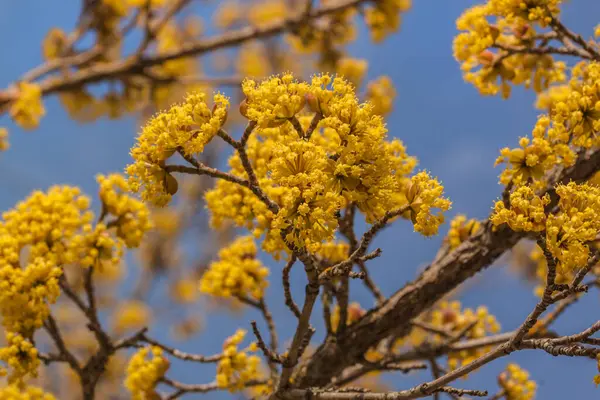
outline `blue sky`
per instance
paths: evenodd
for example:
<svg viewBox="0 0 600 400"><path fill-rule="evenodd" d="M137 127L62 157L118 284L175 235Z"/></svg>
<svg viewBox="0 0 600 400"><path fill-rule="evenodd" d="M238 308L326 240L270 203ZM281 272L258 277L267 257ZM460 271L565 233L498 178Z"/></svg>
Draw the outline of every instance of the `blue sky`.
<svg viewBox="0 0 600 400"><path fill-rule="evenodd" d="M393 79L399 94L395 102L395 110L387 120L390 134L403 140L411 154L420 158L420 168L426 168L441 179L454 203L451 215L461 212L480 219L486 217L500 191L493 162L501 147L516 145L518 137L530 133L538 113L533 107L534 93L516 89L510 100L481 97L474 88L463 82L459 67L452 57L451 44L455 31L455 20L460 13L475 2L460 0L415 0L413 7L404 17L401 31L378 45L372 45L363 29L350 48L351 55L369 60L369 77L387 74ZM7 126L11 133L12 150L0 156L0 210L6 210L33 190L46 188L55 183L78 185L91 194L95 193L94 174L121 171L129 161L128 152L137 131L137 121L132 117L116 121L102 119L92 124L81 125L69 119L55 97L46 100L47 114L37 131L24 132L15 127L7 117L0 117L0 126ZM55 25L70 30L77 16L79 1L0 0L0 46L5 55L0 63L0 86L4 87L27 70L41 62L40 44L47 31ZM538 399L587 398L599 395L591 380L596 371L594 363L588 360L554 358L541 352L527 351L496 361L471 377L465 385L471 388L495 390L495 376L510 361L516 361L529 370L539 385ZM375 244L384 250L383 256L370 263L373 275L385 293L391 293L416 276L418 270L430 260L439 245L441 238L425 239L412 232L412 227L401 223L380 234ZM487 305L506 330L514 329L537 302L530 285L521 281L500 264L487 270L462 294L461 299L468 306ZM197 338L181 345L185 350L211 354L219 348L224 337L230 335L240 325L249 328L248 321L259 317L248 311L237 321L226 313L205 315L205 329ZM563 18L567 24L588 37L600 19L600 1L580 0L565 5ZM282 266L265 257L265 261L272 269L273 282L267 297L279 326L279 330L283 343L293 334L294 322L282 301L282 291L278 284ZM588 326L597 319L598 293L591 293L556 326L563 333L573 333ZM192 383L208 382L213 376L213 369L192 365L185 369L178 362L174 368L177 378ZM392 375L386 380L395 387L406 388L429 376L406 376ZM298 268L292 280L296 298L301 298L304 280ZM368 308L373 300L358 286L352 298ZM165 336L164 332L154 329L157 337ZM321 328L320 318L315 318L314 324ZM229 398L229 395L215 396L209 398Z"/></svg>

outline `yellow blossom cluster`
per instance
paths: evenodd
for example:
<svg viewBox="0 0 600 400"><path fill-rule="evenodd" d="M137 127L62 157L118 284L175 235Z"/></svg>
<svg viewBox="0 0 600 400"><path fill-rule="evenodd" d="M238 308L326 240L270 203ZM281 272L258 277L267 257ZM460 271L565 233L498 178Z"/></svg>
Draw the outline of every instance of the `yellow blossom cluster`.
<svg viewBox="0 0 600 400"><path fill-rule="evenodd" d="M596 385L596 386L600 385L600 374L597 374L594 378L594 382ZM599 354L596 356L597 360L597 368L599 373L600 373L600 354Z"/></svg>
<svg viewBox="0 0 600 400"><path fill-rule="evenodd" d="M211 263L208 269L203 275L200 284L200 290L205 293L215 296L226 297L251 297L255 299L262 299L265 290L268 285L267 277L270 271L257 259L257 249L252 236L244 236L237 239L228 246L221 249L218 254L219 260Z"/></svg>
<svg viewBox="0 0 600 400"><path fill-rule="evenodd" d="M506 223L512 230L519 231L526 231L539 232L546 229L546 216L544 208L550 201L548 194L541 197L537 196L534 190L528 186L521 186L511 193L509 202L510 206L507 209L503 201L497 201L494 208L494 213L491 217L492 223L497 226Z"/></svg>
<svg viewBox="0 0 600 400"><path fill-rule="evenodd" d="M120 174L112 174L107 176L102 175L98 175L96 179L99 185L99 197L106 212L116 217L116 233L125 243L127 247L134 248L139 246L144 235L151 227L149 211L145 204L138 200L128 195L129 190L129 186L125 177Z"/></svg>
<svg viewBox="0 0 600 400"><path fill-rule="evenodd" d="M145 347L136 352L131 358L127 366L126 373L125 386L131 394L133 400L140 400L153 399L159 397L155 390L159 380L165 375L170 365L169 361L164 357L161 348L154 347Z"/></svg>
<svg viewBox="0 0 600 400"><path fill-rule="evenodd" d="M14 384L0 388L0 400L57 400L51 393L46 393L40 388L32 386L25 386Z"/></svg>
<svg viewBox="0 0 600 400"><path fill-rule="evenodd" d="M401 17L400 18L400 13L407 11L411 6L411 0L383 0L376 3L371 7L367 7L365 11L364 10L365 21L370 30L372 38L374 42L380 42L386 37L399 29Z"/></svg>
<svg viewBox="0 0 600 400"><path fill-rule="evenodd" d="M213 226L218 227L228 220L251 231L255 237L266 236L262 247L276 257L291 246L318 252L321 245L332 240L338 227L338 213L348 205L357 206L370 224L390 210L407 206L416 231L426 235L435 234L443 220L443 213L450 208L450 202L443 197L443 187L425 171L409 177L416 165L416 159L408 155L402 142L396 139L389 141L383 119L374 113L371 103L359 103L353 85L344 79L327 75L315 75L310 83L298 81L289 73L259 82L248 79L241 84L245 98L239 110L250 122L251 133L247 139L244 154L234 153L229 160L230 176L242 180L255 179L265 197L257 196L257 191L232 179L219 179L214 189L207 192L206 199ZM164 162L176 149L189 156L200 151L216 130L210 132L198 147L191 120L197 118L189 99L185 103L155 117L144 129L131 153L137 162L128 167L131 188L143 191L142 197L157 204L165 204L170 196L167 191L172 176L164 170ZM211 117L211 112L205 111L204 119Z"/></svg>
<svg viewBox="0 0 600 400"><path fill-rule="evenodd" d="M43 55L46 60L52 60L61 56L67 41L67 35L62 29L58 28L52 28L48 33L44 39L42 46L42 51Z"/></svg>
<svg viewBox="0 0 600 400"><path fill-rule="evenodd" d="M214 99L215 106L212 111L208 106L203 93L193 93L188 95L183 103L172 106L168 111L158 114L148 122L139 135L136 144L130 152L135 162L127 167L127 173L129 177L129 186L132 191L141 193L142 198L159 206L165 206L177 189L177 181L164 168L166 160L179 150L188 157L201 152L217 133L226 120L229 100L221 94L215 94Z"/></svg>
<svg viewBox="0 0 600 400"><path fill-rule="evenodd" d="M439 227L444 221L444 212L450 209L451 202L442 196L444 187L435 178L431 178L427 172L423 171L413 176L406 186L406 201L409 208L408 212L414 225L415 231L419 232L426 236L437 234ZM431 209L440 210L435 213Z"/></svg>
<svg viewBox="0 0 600 400"><path fill-rule="evenodd" d="M8 131L5 127L0 127L0 152L8 150L10 146L8 139Z"/></svg>
<svg viewBox="0 0 600 400"><path fill-rule="evenodd" d="M113 316L113 328L115 332L119 334L140 329L148 326L152 318L152 311L146 303L138 300L128 300L130 301L123 302L119 304Z"/></svg>
<svg viewBox="0 0 600 400"><path fill-rule="evenodd" d="M481 224L478 220L474 219L468 219L464 214L460 214L454 217L450 223L450 228L446 240L450 248L453 249L457 247L466 240L477 231L480 229Z"/></svg>
<svg viewBox="0 0 600 400"><path fill-rule="evenodd" d="M535 398L537 387L536 382L529 379L529 373L525 370L521 368L516 364L511 363L507 366L506 370L499 375L498 382L504 393L504 397L508 400L531 400Z"/></svg>
<svg viewBox="0 0 600 400"><path fill-rule="evenodd" d="M467 308L461 310L461 306L460 302L456 301L449 302L443 301L432 311L429 322L432 326L440 328L455 334L464 330L474 324L466 333L464 337L470 339L475 339L482 338L490 334L498 333L500 330L500 326L496 319L484 306L480 306L475 310ZM448 354L448 368L454 369L473 361L490 350L489 346L483 346L485 347L463 350L456 352L452 352ZM440 342L445 339L434 333L434 342Z"/></svg>
<svg viewBox="0 0 600 400"><path fill-rule="evenodd" d="M494 95L501 91L503 97L507 98L511 91L511 84L531 87L538 93L555 83L566 81L566 64L561 61L555 61L549 54L534 54L518 52L511 52L505 48L527 46L535 35L536 24L543 28L548 24L550 16L558 13L560 0L537 0L531 1L489 0L484 4L475 6L465 11L457 20L457 29L462 32L456 36L453 46L455 57L461 64L465 80L473 84L483 95Z"/></svg>
<svg viewBox="0 0 600 400"><path fill-rule="evenodd" d="M39 121L45 114L45 109L42 102L42 92L41 88L38 84L26 82L21 82L17 85L18 93L18 97L12 104L9 111L11 117L15 123L24 129L35 129L39 125Z"/></svg>
<svg viewBox="0 0 600 400"><path fill-rule="evenodd" d="M368 83L366 95L366 100L373 105L373 112L374 114L383 116L389 114L393 107L393 102L396 96L396 91L392 81L388 76L382 76Z"/></svg>
<svg viewBox="0 0 600 400"><path fill-rule="evenodd" d="M357 302L353 302L348 305L347 316L347 320L346 324L349 326L359 320L366 312ZM333 332L336 332L340 322L340 307L336 304L331 315L331 327Z"/></svg>
<svg viewBox="0 0 600 400"><path fill-rule="evenodd" d="M22 383L24 378L28 376L37 377L37 370L40 364L38 356L38 352L30 340L25 338L18 334L8 332L6 335L6 346L0 349L0 361L4 362L10 369L11 373L8 378L9 383ZM5 375L9 372L4 369L0 369L0 374Z"/></svg>
<svg viewBox="0 0 600 400"><path fill-rule="evenodd" d="M557 261L557 274L568 278L570 272L581 268L587 264L590 251L589 244L595 240L600 230L600 221L596 218L600 211L600 188L589 184L577 184L573 182L566 185L560 185L556 186L556 192L559 197L558 207L559 211L555 214L546 215L544 208L550 201L548 196L538 197L529 186L521 186L510 195L510 207L506 208L502 201L497 202L491 220L494 225L500 225L506 222L510 228L516 231L544 232L547 248Z"/></svg>
<svg viewBox="0 0 600 400"><path fill-rule="evenodd" d="M255 354L250 355L249 352L256 352L258 349L256 343L252 343L247 349L238 350L238 347L244 339L246 331L242 329L238 329L235 334L226 339L223 345L223 356L217 365L216 381L218 386L223 389L227 389L231 392L236 392L244 389L247 383L260 377L260 358Z"/></svg>
<svg viewBox="0 0 600 400"><path fill-rule="evenodd" d="M0 225L0 317L9 337L14 343L0 350L5 355L1 358L19 375L22 370L33 371L38 363L16 358L6 359L20 348L24 352L29 345L34 350L31 340L35 331L41 327L49 314L51 305L55 303L60 293L59 281L65 268L71 264L85 267L98 266L99 277L104 275L102 266L109 262L119 265L125 232L114 232L111 227L102 223L92 224L94 215L90 210L90 199L82 194L78 188L66 186L54 186L46 192L37 191L8 211L3 213ZM116 203L108 195L106 215L119 211ZM148 213L143 204L137 201L138 212L140 216ZM122 202L132 204L130 199Z"/></svg>
<svg viewBox="0 0 600 400"><path fill-rule="evenodd" d="M538 101L538 106L548 109L548 114L539 118L532 132L533 139L522 138L520 142L521 148L511 150L507 148L503 149L497 163L506 162L507 167L500 176L500 183L505 184L512 183L516 185L530 183L538 186L543 183L544 174L559 163L570 167L575 161L577 148L591 148L600 144L597 133L600 129L600 92L598 88L600 81L600 64L596 62L581 62L572 69L572 76L568 85L558 86L546 92Z"/></svg>
<svg viewBox="0 0 600 400"><path fill-rule="evenodd" d="M347 57L345 57L340 59L337 63L337 75L341 76L353 84L357 88L361 86L362 82L367 70L368 66L367 60L362 59L358 59Z"/></svg>
<svg viewBox="0 0 600 400"><path fill-rule="evenodd" d="M347 243L339 241L334 241L330 242L326 242L322 244L319 250L316 254L327 264L333 265L347 259L349 254L349 246Z"/></svg>

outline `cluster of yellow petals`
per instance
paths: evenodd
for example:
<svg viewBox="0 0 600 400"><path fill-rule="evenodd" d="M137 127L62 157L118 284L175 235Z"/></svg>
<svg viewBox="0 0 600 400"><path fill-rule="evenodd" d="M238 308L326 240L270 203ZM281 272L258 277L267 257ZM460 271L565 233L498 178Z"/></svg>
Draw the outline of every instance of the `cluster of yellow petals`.
<svg viewBox="0 0 600 400"><path fill-rule="evenodd" d="M491 218L492 223L497 226L506 223L513 231L523 231L540 232L546 230L546 214L544 208L550 201L548 194L541 197L537 196L534 190L528 186L520 186L510 194L509 208L506 207L503 201L497 201L494 208L494 212Z"/></svg>
<svg viewBox="0 0 600 400"><path fill-rule="evenodd" d="M242 329L238 329L235 334L226 339L223 345L223 356L217 365L216 381L218 386L223 389L227 389L231 392L236 392L244 389L248 382L257 379L261 376L260 365L260 357L254 354L249 354L249 352L256 352L258 348L255 342L246 349L239 350L238 347L244 339L246 331Z"/></svg>
<svg viewBox="0 0 600 400"><path fill-rule="evenodd" d="M0 127L0 152L8 150L10 146L8 139L8 131L5 127Z"/></svg>
<svg viewBox="0 0 600 400"><path fill-rule="evenodd" d="M528 186L521 186L510 194L510 207L506 208L502 201L496 202L495 211L491 218L492 223L497 226L506 223L514 231L545 232L545 241L549 251L557 261L557 274L565 279L569 278L571 272L583 267L587 264L590 252L589 244L595 240L600 230L600 222L597 217L600 213L600 187L588 184L577 184L573 182L566 185L560 185L556 186L556 192L559 197L558 212L554 214L546 215L544 208L550 201L548 194L540 197Z"/></svg>
<svg viewBox="0 0 600 400"><path fill-rule="evenodd" d="M429 322L432 326L443 329L451 333L456 333L461 332L472 324L475 324L466 333L465 338L470 339L475 339L482 338L488 335L500 332L500 326L495 317L490 313L486 307L480 306L475 310L468 308L461 309L461 304L457 301L453 301L449 302L443 301L432 311ZM491 349L487 346L477 348L448 353L448 368L455 369L462 365L468 364L486 353ZM442 341L445 339L435 334L434 341Z"/></svg>
<svg viewBox="0 0 600 400"><path fill-rule="evenodd" d="M17 125L24 129L35 129L39 125L39 121L45 114L45 109L42 102L42 92L41 87L37 84L23 81L17 85L18 93L18 98L11 104L9 111L11 117Z"/></svg>
<svg viewBox="0 0 600 400"><path fill-rule="evenodd" d="M139 246L144 235L151 227L150 214L146 205L142 202L128 195L130 189L126 178L120 174L112 174L107 176L101 175L97 175L97 181L99 185L99 197L102 202L104 211L116 217L117 234L125 243L127 247L134 248Z"/></svg>
<svg viewBox="0 0 600 400"><path fill-rule="evenodd" d="M415 231L419 232L427 237L438 233L439 227L444 221L444 212L450 209L452 203L447 199L442 196L444 188L435 178L431 178L427 172L423 171L413 176L406 186L406 190L404 194L406 197L406 202L409 207L408 213L413 222Z"/></svg>
<svg viewBox="0 0 600 400"><path fill-rule="evenodd" d="M49 314L51 305L55 303L60 293L59 282L64 268L70 265L78 265L82 267L98 266L98 277L105 276L105 266L110 266L111 276L119 264L124 246L134 247L137 243L129 239L131 235L127 228L119 230L120 218L116 219L110 228L102 222L92 226L94 215L90 210L90 200L75 187L63 186L54 186L46 192L37 191L8 211L3 213L0 223L0 312L3 325L15 344L0 350L6 357L1 357L18 376L20 369L31 370L38 364L24 360L18 367L14 357L9 363L6 358L16 347L32 346L31 339L35 331L41 327ZM107 187L100 190L106 201L105 214L119 217L120 205L126 204L142 220L136 224L144 224L143 216L148 214L146 206L122 194L115 197L109 194ZM114 181L116 177L112 176L108 181Z"/></svg>
<svg viewBox="0 0 600 400"><path fill-rule="evenodd" d="M452 219L450 223L450 228L446 240L450 248L453 249L457 247L480 229L481 224L478 220L474 219L468 219L464 214L459 214Z"/></svg>
<svg viewBox="0 0 600 400"><path fill-rule="evenodd" d="M238 238L228 246L221 249L218 254L219 260L211 263L207 271L204 273L200 282L200 290L205 293L215 296L224 297L229 297L233 296L246 298L250 297L258 300L263 298L264 291L268 285L268 280L266 279L269 274L269 270L257 259L257 249L253 239L250 235Z"/></svg>
<svg viewBox="0 0 600 400"><path fill-rule="evenodd" d="M349 81L356 87L361 87L362 82L368 68L368 64L367 60L363 59L357 59L348 57L344 57L337 61L336 69L337 75L342 77Z"/></svg>
<svg viewBox="0 0 600 400"><path fill-rule="evenodd" d="M390 77L386 76L382 76L368 83L366 93L366 100L373 105L373 114L384 116L388 114L392 111L394 100L396 96L396 90Z"/></svg>
<svg viewBox="0 0 600 400"><path fill-rule="evenodd" d="M159 380L165 375L170 365L169 361L164 357L161 348L154 347L145 347L136 352L131 358L127 366L126 373L125 386L131 394L133 400L142 400L158 398L160 397L155 390Z"/></svg>
<svg viewBox="0 0 600 400"><path fill-rule="evenodd" d="M149 306L144 302L137 300L131 300L120 303L117 307L113 316L113 329L118 334L138 330L148 326L152 318L152 312Z"/></svg>
<svg viewBox="0 0 600 400"><path fill-rule="evenodd" d="M315 75L309 83L295 80L290 73L257 82L248 78L241 84L245 99L240 106L240 111L255 127L245 144L247 156L260 188L274 204L267 204L249 188L234 181L219 179L214 189L207 192L206 199L213 227L220 227L228 220L251 231L255 237L265 236L262 248L277 257L291 245L317 253L321 245L332 240L337 229L339 211L351 204L356 206L370 223L396 208L410 206L415 230L425 235L435 234L443 220L443 212L450 208L450 202L442 196L443 187L425 171L409 177L416 165L416 159L408 155L402 142L396 139L389 141L383 118L373 112L373 104L359 102L354 86L343 78L326 75ZM196 94L188 97L185 103L157 116L145 127L131 152L136 162L128 167L130 187L135 191L141 191L144 199L160 205L166 204L170 197L169 191L175 178L165 171L163 162L176 151L190 156L200 151L220 128L224 119L216 116L218 110L227 110L219 106L211 113L203 102L197 107L191 104L203 96ZM237 152L229 158L230 175L248 181L247 166Z"/></svg>
<svg viewBox="0 0 600 400"><path fill-rule="evenodd" d="M531 400L535 398L537 387L536 382L529 379L529 373L525 370L521 368L516 364L511 363L507 366L506 370L499 375L498 380L500 386L504 392L504 397L508 400Z"/></svg>
<svg viewBox="0 0 600 400"><path fill-rule="evenodd" d="M533 139L522 138L520 142L521 148L511 150L507 148L503 149L497 163L503 162L507 164L507 168L500 176L500 183L507 185L511 182L516 185L532 183L538 187L543 183L544 174L557 165L571 166L575 161L577 148L585 149L598 146L600 142L597 133L600 129L600 64L596 62L583 62L576 65L572 70L572 77L568 85L553 87L538 99L538 106L548 110L548 114L539 118L532 132Z"/></svg>
<svg viewBox="0 0 600 400"><path fill-rule="evenodd" d="M8 332L6 334L6 346L0 349L0 361L4 362L10 369L11 373L8 378L9 383L22 383L24 378L28 376L37 377L37 370L40 364L37 350L30 339L25 338L19 334ZM4 369L0 369L0 374L4 375L9 372Z"/></svg>
<svg viewBox="0 0 600 400"><path fill-rule="evenodd" d="M0 400L53 400L57 399L50 393L45 393L42 389L34 386L25 386L14 384L0 388Z"/></svg>
<svg viewBox="0 0 600 400"><path fill-rule="evenodd" d="M390 34L395 32L399 29L401 20L400 14L410 9L412 1L410 0L384 0L377 2L370 7L366 7L364 13L365 21L371 33L372 40L375 42L380 42Z"/></svg>
<svg viewBox="0 0 600 400"><path fill-rule="evenodd" d="M599 354L596 356L597 360L597 367L599 374L595 375L593 380L596 385L596 386L600 385L600 354Z"/></svg>
<svg viewBox="0 0 600 400"><path fill-rule="evenodd" d="M485 4L475 6L465 11L457 20L457 29L462 32L456 36L453 46L455 57L461 64L465 80L473 84L484 95L495 95L500 91L505 99L511 94L511 84L532 87L538 93L555 83L566 81L566 64L561 61L556 61L548 54L509 53L505 50L493 51L495 47L511 46L517 48L528 45L535 33L536 24L543 28L548 24L550 16L558 13L558 6L561 0L537 0L533 1L515 0L490 0Z"/></svg>
<svg viewBox="0 0 600 400"><path fill-rule="evenodd" d="M49 304L53 303L59 295L58 278L62 273L59 265L72 263L78 260L78 249L73 245L73 241L78 235L78 231L90 222L94 215L88 211L89 199L80 195L78 188L66 187L52 187L48 193L36 192L13 209L3 213L0 225L0 310L3 324L8 331L21 333L27 337L31 336L34 330L41 327L43 320L47 317ZM28 249L27 257L21 257L24 248Z"/></svg>
<svg viewBox="0 0 600 400"><path fill-rule="evenodd" d="M210 109L205 100L205 95L201 93L193 93L188 95L183 103L174 105L166 112L160 113L151 119L142 130L137 139L136 145L132 148L131 155L135 162L127 167L130 189L135 192L141 192L142 199L149 201L158 206L165 206L177 189L177 183L173 177L165 171L165 161L177 151L189 156L202 152L204 148L217 133L226 120L229 101L226 97L218 93L214 97L215 108Z"/></svg>

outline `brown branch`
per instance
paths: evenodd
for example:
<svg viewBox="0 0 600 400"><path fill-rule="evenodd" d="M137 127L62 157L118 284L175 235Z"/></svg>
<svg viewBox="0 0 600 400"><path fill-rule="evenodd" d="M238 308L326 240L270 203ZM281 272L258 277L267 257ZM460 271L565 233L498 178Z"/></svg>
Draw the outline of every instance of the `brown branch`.
<svg viewBox="0 0 600 400"><path fill-rule="evenodd" d="M297 386L301 388L326 386L332 377L338 375L343 369L360 361L361 355L394 332L408 333L411 321L460 284L491 264L524 237L524 233L514 232L505 226L493 227L488 220L482 224L482 228L471 236L456 249L443 256L428 266L417 279L409 283L395 293L383 304L372 310L350 327L344 335L340 335L335 342L327 342L315 352L305 367L304 372L297 380ZM548 208L552 209L557 203L557 197L553 189L556 183L580 182L590 178L600 167L600 151L594 150L581 155L573 167L558 170L552 174L547 190L552 200Z"/></svg>
<svg viewBox="0 0 600 400"><path fill-rule="evenodd" d="M301 313L298 307L292 298L290 284L289 275L294 264L297 258L294 255L290 255L291 258L283 269L282 276L283 286L284 290L285 304L292 312L296 317L296 318L300 318Z"/></svg>
<svg viewBox="0 0 600 400"><path fill-rule="evenodd" d="M66 76L48 78L39 83L44 96L101 81L138 74L146 68L163 64L167 61L201 55L215 50L237 46L251 40L267 38L287 32L293 31L300 25L359 6L373 0L342 0L313 9L309 15L300 14L294 17L277 21L259 26L249 26L219 35L182 44L180 48L167 52L141 57L130 57L112 62L95 64ZM15 100L19 94L14 90L6 89L0 92L0 109L5 109L5 105ZM75 67L83 64L78 62L68 64Z"/></svg>
<svg viewBox="0 0 600 400"><path fill-rule="evenodd" d="M284 393L283 398L293 400L311 399L318 400L394 400L413 399L424 396L414 396L406 391L396 392L375 393L365 392L339 391L323 391L316 389L294 389ZM480 397L487 396L487 391L472 390L466 389L461 389L445 386L441 386L430 393L442 392L449 393L461 396L467 396L467 395Z"/></svg>
<svg viewBox="0 0 600 400"><path fill-rule="evenodd" d="M186 353L179 350L163 344L149 337L144 334L142 334L141 342L142 341L154 346L161 348L162 350L175 357L182 360L203 363L214 363L219 361L223 356L222 354L217 354L209 356L205 356L194 354Z"/></svg>

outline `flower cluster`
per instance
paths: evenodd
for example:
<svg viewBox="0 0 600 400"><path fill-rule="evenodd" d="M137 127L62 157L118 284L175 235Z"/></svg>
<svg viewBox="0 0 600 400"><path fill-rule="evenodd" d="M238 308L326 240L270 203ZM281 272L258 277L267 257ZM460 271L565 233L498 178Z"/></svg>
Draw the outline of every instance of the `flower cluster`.
<svg viewBox="0 0 600 400"><path fill-rule="evenodd" d="M49 314L51 305L55 303L60 293L59 281L65 268L70 265L86 267L98 266L98 277L113 276L120 261L122 249L126 245L135 245L134 241L127 242L131 235L131 228L123 230L115 229L120 223L91 225L94 216L90 209L90 199L82 195L78 188L66 186L54 186L46 192L36 191L14 208L2 214L0 226L0 315L9 339L9 346L1 349L2 358L13 371L13 376L22 376L26 373L33 373L39 363L36 358L12 357L11 354L23 355L35 352L32 340L35 331L41 327ZM149 213L144 205L121 194L114 196L104 187L100 192L106 203L104 214L119 217L123 205L130 210L135 210L135 216L139 221L130 226L143 226L148 222L143 219Z"/></svg>
<svg viewBox="0 0 600 400"><path fill-rule="evenodd" d="M14 384L0 388L0 400L57 400L51 393L46 393L40 388L32 386L25 386Z"/></svg>
<svg viewBox="0 0 600 400"><path fill-rule="evenodd" d="M511 150L507 148L503 149L497 163L503 162L507 164L507 169L501 173L500 180L502 184L512 183L516 185L531 183L541 185L545 173L559 163L570 167L575 161L577 148L589 148L599 145L600 141L596 133L600 130L600 92L597 87L600 82L600 64L596 62L581 62L572 69L572 77L567 86L559 86L547 92L538 102L540 107L548 108L548 114L539 118L532 132L532 139L524 138L520 140L521 148Z"/></svg>
<svg viewBox="0 0 600 400"><path fill-rule="evenodd" d="M370 30L372 38L374 42L381 42L385 37L399 29L400 23L400 13L407 11L411 6L411 0L384 0L376 3L371 7L366 8L365 13L365 21Z"/></svg>
<svg viewBox="0 0 600 400"><path fill-rule="evenodd" d="M531 400L535 398L537 386L535 382L529 379L529 373L521 368L516 364L509 364L504 372L501 373L498 378L498 382L500 386L504 391L504 397L508 400Z"/></svg>
<svg viewBox="0 0 600 400"><path fill-rule="evenodd" d="M510 207L506 208L502 201L497 202L491 220L494 225L508 224L511 229L518 231L543 232L548 249L557 262L557 274L566 278L570 276L570 272L583 267L588 261L590 251L588 243L593 242L600 231L600 221L596 218L600 211L600 188L589 184L577 184L572 182L566 185L558 185L555 190L560 199L558 203L559 211L555 214L546 215L544 208L550 201L548 195L539 198L529 186L521 186L510 195Z"/></svg>
<svg viewBox="0 0 600 400"><path fill-rule="evenodd" d="M367 87L366 98L367 101L373 105L373 114L385 116L391 112L393 106L393 102L396 96L396 92L392 80L387 76L382 76L368 83Z"/></svg>
<svg viewBox="0 0 600 400"><path fill-rule="evenodd" d="M25 338L18 334L7 332L6 337L7 346L0 349L0 361L4 362L12 371L9 377L9 383L21 383L26 376L36 377L40 361L38 357L38 352L30 340ZM0 374L4 375L8 372L0 368Z"/></svg>
<svg viewBox="0 0 600 400"><path fill-rule="evenodd" d="M164 376L170 365L168 360L164 357L161 349L157 347L145 347L136 352L131 358L127 366L126 374L127 374L124 384L131 394L133 400L142 400L156 398L158 395L155 390L157 384L160 378Z"/></svg>
<svg viewBox="0 0 600 400"><path fill-rule="evenodd" d="M432 326L440 328L455 334L463 331L468 328L464 337L470 339L482 338L490 334L497 333L500 331L500 326L495 317L489 313L486 307L481 306L474 310L467 308L461 310L461 306L460 302L456 301L449 302L443 301L432 311L429 322ZM449 353L448 358L448 368L455 369L473 361L490 350L489 346L476 348ZM440 342L445 339L435 334L434 341Z"/></svg>
<svg viewBox="0 0 600 400"><path fill-rule="evenodd" d="M414 224L415 231L419 232L426 236L437 234L439 227L444 221L444 217L443 212L449 210L451 205L450 201L442 196L444 188L435 178L431 178L428 173L423 171L413 176L406 186L407 188L405 194L409 210L410 217ZM437 209L439 212L433 213L431 209Z"/></svg>
<svg viewBox="0 0 600 400"><path fill-rule="evenodd" d="M125 332L137 330L148 326L152 318L152 314L151 310L146 303L136 300L129 300L131 301L124 302L118 305L118 307L113 316L113 328L116 333L120 334Z"/></svg>
<svg viewBox="0 0 600 400"><path fill-rule="evenodd" d="M98 175L97 179L99 186L99 197L106 212L116 217L116 222L117 236L123 239L127 247L134 248L139 246L144 235L151 227L149 211L145 204L127 194L129 191L129 186L125 177L119 174L112 174L107 176L102 175Z"/></svg>
<svg viewBox="0 0 600 400"><path fill-rule="evenodd" d="M25 129L34 129L38 126L40 118L45 115L45 109L42 103L42 91L40 86L34 83L24 82L20 82L18 85L19 96L12 104L10 108L10 115L16 124Z"/></svg>
<svg viewBox="0 0 600 400"><path fill-rule="evenodd" d="M246 331L240 328L234 335L226 339L223 345L223 356L217 366L216 382L219 387L234 392L244 389L247 383L252 380L257 379L260 375L260 358L256 355L249 355L248 352L255 352L259 349L254 342L246 349L238 350L238 347L244 339Z"/></svg>
<svg viewBox="0 0 600 400"><path fill-rule="evenodd" d="M353 84L357 88L361 86L362 82L367 70L368 66L367 60L361 59L357 59L346 57L339 60L337 64L337 74L341 76Z"/></svg>
<svg viewBox="0 0 600 400"><path fill-rule="evenodd" d="M129 177L129 186L132 191L141 193L142 198L159 206L164 206L177 190L177 181L164 169L166 160L178 151L187 156L191 156L202 151L221 128L226 119L229 102L225 96L217 93L214 97L215 106L212 111L208 106L203 93L194 93L187 96L184 103L172 106L168 111L159 114L149 121L138 136L136 145L132 148L131 154L135 162L127 167L127 173Z"/></svg>
<svg viewBox="0 0 600 400"><path fill-rule="evenodd" d="M0 127L0 152L8 150L10 146L8 139L8 131L6 128Z"/></svg>
<svg viewBox="0 0 600 400"><path fill-rule="evenodd" d="M480 228L481 224L478 220L474 219L468 219L464 214L458 214L450 223L450 228L446 240L450 248L453 249L459 246L463 242L469 238L474 233Z"/></svg>
<svg viewBox="0 0 600 400"><path fill-rule="evenodd" d="M237 239L228 246L219 251L219 260L210 264L208 269L203 275L200 284L200 290L205 293L215 296L226 297L237 296L244 297L251 297L257 299L261 299L268 284L267 278L269 271L257 258L257 248L251 236L245 236Z"/></svg>
<svg viewBox="0 0 600 400"><path fill-rule="evenodd" d="M550 16L558 14L558 6L561 0L544 0L526 1L489 0L486 4L475 6L465 11L457 20L457 28L462 32L456 36L453 44L455 57L461 64L465 80L473 84L483 95L494 95L501 91L503 97L507 98L511 91L511 84L532 87L538 93L547 88L552 84L566 81L566 64L561 61L556 61L548 54L531 54L520 52L511 52L508 48L530 47L535 33L536 25L543 27L548 24Z"/></svg>
<svg viewBox="0 0 600 400"><path fill-rule="evenodd" d="M497 226L506 223L512 230L519 231L526 231L539 232L545 230L546 226L546 216L544 208L550 201L548 194L541 197L537 196L534 190L528 186L521 186L511 193L509 202L510 206L507 209L503 201L497 201L494 208L494 213L491 217L492 223Z"/></svg>
<svg viewBox="0 0 600 400"><path fill-rule="evenodd" d="M244 153L237 152L229 158L230 178L219 179L215 187L205 195L213 226L218 227L229 221L250 230L255 237L265 236L263 248L276 257L291 247L304 248L316 254L323 244L332 241L338 226L339 212L347 206L357 207L370 223L384 216L386 212L403 207L409 208L415 230L425 235L435 234L443 220L443 213L450 208L450 202L443 197L443 187L425 171L410 177L416 165L416 159L408 155L404 146L399 140L388 141L383 119L375 113L372 103L359 103L354 86L343 78L326 75L315 75L309 83L295 80L291 73L258 82L248 79L241 84L245 99L240 106L240 111L250 122L244 141ZM144 186L143 198L163 205L169 197L165 190L172 176L164 170L164 159L172 154L175 148L182 149L184 154L192 155L186 148L202 149L189 144L197 139L186 129L169 129L172 110L156 117L144 130L132 153L137 162L128 168L131 186L136 190ZM176 106L180 120L192 119L191 110ZM258 186L253 188L239 183L238 179L253 185L254 177ZM258 188L265 196L257 195Z"/></svg>

